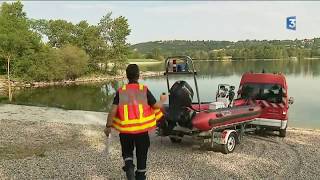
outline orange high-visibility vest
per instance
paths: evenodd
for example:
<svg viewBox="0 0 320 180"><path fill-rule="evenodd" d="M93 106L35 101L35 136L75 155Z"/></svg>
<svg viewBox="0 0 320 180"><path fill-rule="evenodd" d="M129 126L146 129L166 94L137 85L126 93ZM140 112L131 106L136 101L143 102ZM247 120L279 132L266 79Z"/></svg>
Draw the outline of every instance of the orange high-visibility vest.
<svg viewBox="0 0 320 180"><path fill-rule="evenodd" d="M113 120L113 127L121 133L136 134L146 132L156 127L156 121L160 119L164 115L160 109L154 109L148 104L147 99L147 87L141 84L128 84L118 89L119 95L119 101L117 113L116 117Z"/></svg>

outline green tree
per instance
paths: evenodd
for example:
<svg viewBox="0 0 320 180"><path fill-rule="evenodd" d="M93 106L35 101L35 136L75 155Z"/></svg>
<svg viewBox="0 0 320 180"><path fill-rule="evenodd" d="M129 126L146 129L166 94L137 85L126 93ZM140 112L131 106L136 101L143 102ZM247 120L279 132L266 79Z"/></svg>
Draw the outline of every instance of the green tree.
<svg viewBox="0 0 320 180"><path fill-rule="evenodd" d="M110 32L110 38L112 46L112 54L114 59L116 59L115 67L118 68L123 68L125 65L127 61L127 55L129 51L129 45L126 41L127 36L130 34L131 30L129 29L129 25L127 20L125 17L121 16L114 19L112 25L112 29Z"/></svg>
<svg viewBox="0 0 320 180"><path fill-rule="evenodd" d="M53 47L55 47L59 48L67 44L72 44L72 41L73 43L75 37L74 37L73 33L75 30L75 26L70 22L66 22L68 21L57 19L59 20L49 20L46 25L46 28L44 32L46 35L49 41L48 43Z"/></svg>
<svg viewBox="0 0 320 180"><path fill-rule="evenodd" d="M310 55L314 56L318 56L319 58L320 54L320 38L314 38L313 40L312 49L311 47L311 52L312 54Z"/></svg>
<svg viewBox="0 0 320 180"><path fill-rule="evenodd" d="M30 54L21 58L21 60L17 62L15 71L16 75L28 81L57 81L65 79L71 79L73 80L82 75L87 71L89 58L85 51L77 47L71 45L67 45L59 49L55 48L45 47L39 52L34 54Z"/></svg>
<svg viewBox="0 0 320 180"><path fill-rule="evenodd" d="M137 50L135 49L133 50L131 50L128 55L128 58L131 59L143 59L144 57L144 55Z"/></svg>
<svg viewBox="0 0 320 180"><path fill-rule="evenodd" d="M14 63L17 60L27 54L31 54L37 52L41 48L40 41L40 36L36 33L30 30L29 31L30 25L26 17L26 13L23 11L23 7L22 2L18 1L10 4L5 2L1 4L0 15L0 56L6 61L7 67L7 72L9 95L9 101L12 97L11 88L10 74L11 74L10 70L12 62Z"/></svg>
<svg viewBox="0 0 320 180"><path fill-rule="evenodd" d="M96 26L88 24L85 20L81 21L77 24L73 24L64 20L52 20L46 21L48 20L39 19L41 20L32 20L32 28L36 31L40 33L45 37L47 37L49 41L48 43L53 47L57 47L59 48L65 45L70 44L81 48L86 51L90 58L89 61L89 67L91 71L95 71L99 69L98 67L98 63L106 63L108 56L108 47L106 43L100 34L100 29Z"/></svg>
<svg viewBox="0 0 320 180"><path fill-rule="evenodd" d="M209 59L211 60L215 60L219 57L217 55L217 51L213 50L209 52Z"/></svg>
<svg viewBox="0 0 320 180"><path fill-rule="evenodd" d="M102 37L100 36L100 32L98 27L97 26L89 25L86 21L82 21L75 25L75 30L74 34L75 36L73 44L77 46L82 48L89 56L89 68L92 70L97 70L98 68L98 63L106 63L108 58L107 54L108 54L109 49L106 43Z"/></svg>
<svg viewBox="0 0 320 180"><path fill-rule="evenodd" d="M217 55L218 59L222 60L226 55L225 50L219 50L217 53Z"/></svg>
<svg viewBox="0 0 320 180"><path fill-rule="evenodd" d="M148 59L153 59L153 55L150 53L149 53L145 55L145 58Z"/></svg>
<svg viewBox="0 0 320 180"><path fill-rule="evenodd" d="M131 31L129 27L128 21L125 17L121 16L114 19L113 20L111 16L112 14L111 12L104 16L103 16L99 23L99 27L102 37L106 43L110 48L110 52L111 51L109 55L110 59L113 59L114 65L113 71L116 72L117 70L123 68L127 61L127 56L129 52L129 44L125 42L128 35L129 35Z"/></svg>
<svg viewBox="0 0 320 180"><path fill-rule="evenodd" d="M191 53L191 58L198 60L201 59L200 51L198 50Z"/></svg>
<svg viewBox="0 0 320 180"><path fill-rule="evenodd" d="M207 52L205 51L200 51L200 59L203 60L208 60L209 58L209 56Z"/></svg>
<svg viewBox="0 0 320 180"><path fill-rule="evenodd" d="M164 57L163 57L159 48L154 48L152 52L152 58L158 60L163 61L164 59Z"/></svg>
<svg viewBox="0 0 320 180"><path fill-rule="evenodd" d="M77 47L71 45L67 45L62 48L61 49L60 51L63 63L63 64L66 68L65 80L66 79L70 79L74 80L78 77L82 75L87 71L88 63L89 58L85 51Z"/></svg>
<svg viewBox="0 0 320 180"><path fill-rule="evenodd" d="M19 61L18 61L16 65L15 74L23 79L23 80L28 81L54 81L63 80L65 77L67 68L66 67L63 61L60 51L60 49L55 49L48 47L44 47L40 52L22 57L23 58Z"/></svg>

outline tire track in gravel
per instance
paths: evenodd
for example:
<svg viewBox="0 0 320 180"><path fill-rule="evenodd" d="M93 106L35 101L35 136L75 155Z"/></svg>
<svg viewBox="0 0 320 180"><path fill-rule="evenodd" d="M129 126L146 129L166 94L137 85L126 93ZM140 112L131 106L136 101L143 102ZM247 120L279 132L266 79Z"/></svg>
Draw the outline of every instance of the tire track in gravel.
<svg viewBox="0 0 320 180"><path fill-rule="evenodd" d="M278 179L291 177L294 174L300 173L301 169L302 164L303 166L301 154L298 150L294 148L294 145L288 144L285 140L284 138L275 137L269 136L265 137L257 136L252 136L253 138L261 140L265 142L267 142L275 144L275 145L279 146L280 152L286 154L285 156L283 155L281 156L288 158L284 160L283 160L281 164L280 163L280 168L285 167L278 172L280 173L274 174L274 175L270 177L269 175L264 177L260 177L263 178ZM277 158L279 157L275 157L275 158ZM282 163L285 162L285 164ZM274 157L270 157L273 158L274 158Z"/></svg>
<svg viewBox="0 0 320 180"><path fill-rule="evenodd" d="M275 174L274 178L285 178L290 177L294 174L297 174L301 172L302 165L303 165L302 161L302 157L300 153L296 148L295 150L295 146L286 142L285 143L285 139L282 139L279 143L279 144L284 145L289 149L296 155L294 156L297 160L296 163L294 165L290 163L289 167L289 168L288 168L281 171L282 174L276 175ZM291 171L290 169L289 169L290 167L292 167ZM288 169L290 170L288 172Z"/></svg>
<svg viewBox="0 0 320 180"><path fill-rule="evenodd" d="M264 145L265 146L264 155L267 155L264 157L262 157L263 153L262 155L257 157L259 159L266 158L272 160L272 156L270 159L267 154L271 151L267 151L267 147L268 149L272 148L272 146L278 145L280 146L278 142L272 139L268 138L269 139L262 137L264 136L253 135L251 136L249 136L256 140L261 140L258 142L262 142ZM253 166L253 167L259 176L258 177L262 179L272 179L269 174L266 174L261 171L261 168L256 167L258 166ZM281 168L281 165L280 166Z"/></svg>
<svg viewBox="0 0 320 180"><path fill-rule="evenodd" d="M253 143L253 147L254 151L256 154L255 158L259 159L263 157L263 155L265 155L267 151L267 142L263 141L258 141L260 142L254 141L252 140L256 138L251 138L254 136L247 135L247 138L250 139L251 142L249 143ZM255 166L250 164L253 162L249 162L245 164L248 166L248 165L254 169L254 171L252 171L252 176L255 178L267 178L262 174L260 169ZM256 148L258 144L259 148ZM258 152L256 151L259 150Z"/></svg>
<svg viewBox="0 0 320 180"><path fill-rule="evenodd" d="M250 143L252 144L252 147L249 148L251 149L255 149L255 152L253 153L255 153L257 158L258 158L262 157L263 153L264 155L266 151L266 145L264 142L263 144L253 141L252 140L252 139L248 140L245 140L248 142L242 142L239 149L237 150L241 151L240 150L244 152L246 152L248 151L244 148L249 146L246 145ZM255 146L263 146L261 147L256 149L255 148ZM245 164L247 164L251 163L249 162L247 163ZM251 150L250 152L252 153Z"/></svg>

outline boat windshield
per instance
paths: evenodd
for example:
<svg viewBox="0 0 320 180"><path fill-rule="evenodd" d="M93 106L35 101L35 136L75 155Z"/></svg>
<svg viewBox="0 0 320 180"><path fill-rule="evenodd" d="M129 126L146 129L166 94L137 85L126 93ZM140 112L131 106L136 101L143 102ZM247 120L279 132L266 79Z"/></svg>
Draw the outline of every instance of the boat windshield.
<svg viewBox="0 0 320 180"><path fill-rule="evenodd" d="M283 89L280 84L258 84L254 83L256 84L244 84L240 93L240 98L243 99L248 99L263 100L267 100L268 102L277 103L281 103L284 96Z"/></svg>

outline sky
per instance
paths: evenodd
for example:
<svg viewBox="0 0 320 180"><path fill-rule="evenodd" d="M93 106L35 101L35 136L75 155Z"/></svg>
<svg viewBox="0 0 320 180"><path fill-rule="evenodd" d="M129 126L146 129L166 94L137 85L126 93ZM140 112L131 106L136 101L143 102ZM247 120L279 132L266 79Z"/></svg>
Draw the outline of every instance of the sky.
<svg viewBox="0 0 320 180"><path fill-rule="evenodd" d="M320 2L314 1L241 1L175 1L171 2L165 1L121 1L117 2L109 1L45 1L23 1L24 8L29 18L41 19L62 19L76 23L82 20L86 20L91 24L97 24L102 16L104 16L108 11L112 11L113 17L124 16L128 19L129 24L132 31L128 38L128 42L132 44L143 42L161 40L223 40L234 41L250 39L264 40L285 39L299 39L320 37ZM286 16L296 16L297 22L297 27L296 31L286 29Z"/></svg>

